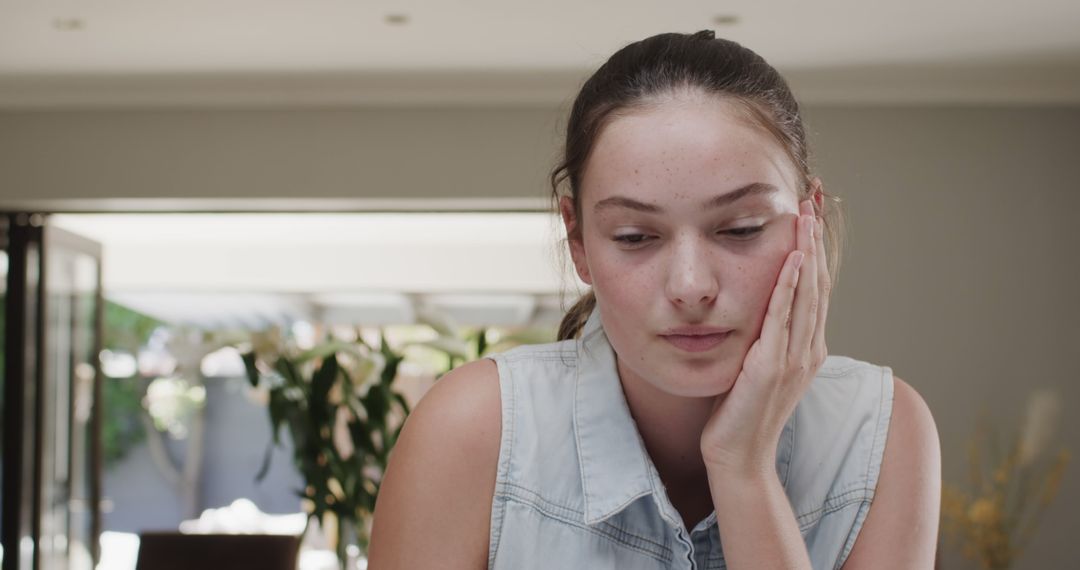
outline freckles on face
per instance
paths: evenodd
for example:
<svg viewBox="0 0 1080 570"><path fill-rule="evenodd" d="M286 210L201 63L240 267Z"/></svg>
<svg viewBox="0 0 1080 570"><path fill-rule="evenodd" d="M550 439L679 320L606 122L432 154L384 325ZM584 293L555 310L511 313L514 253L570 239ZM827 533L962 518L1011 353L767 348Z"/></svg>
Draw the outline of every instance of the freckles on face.
<svg viewBox="0 0 1080 570"><path fill-rule="evenodd" d="M762 272L776 274L784 255L794 247L794 224L798 209L795 188L797 178L783 149L759 128L747 123L730 103L711 97L667 102L613 120L600 132L582 180L582 223L587 261L595 288L606 285L634 287L641 296L661 278L703 279L724 277L735 290L738 282L760 283ZM768 187L773 190L750 193L733 202L710 206L710 201L748 186ZM764 231L743 241L724 231L743 229L764 225ZM633 244L616 239L637 236Z"/></svg>
<svg viewBox="0 0 1080 570"><path fill-rule="evenodd" d="M793 242L793 238L789 240L777 239L777 246L771 248L760 257L745 265L740 271L744 276L743 293L748 314L752 317L748 321L747 338L755 339L759 336L774 289L785 260L788 254L794 246L786 245Z"/></svg>
<svg viewBox="0 0 1080 570"><path fill-rule="evenodd" d="M795 226L798 209L795 172L782 148L761 130L749 124L727 103L711 97L666 102L613 119L598 136L582 180L581 205L585 261L609 339L621 358L637 364L640 376L668 377L669 382L694 382L693 369L712 379L734 374L753 341L758 337L778 274L788 253L795 247ZM718 351L691 355L680 353L658 335L665 329L686 324L704 324L736 329ZM756 190L735 201L725 202L716 198L752 187ZM736 233L757 227L764 228L758 233ZM617 240L633 236L633 242Z"/></svg>

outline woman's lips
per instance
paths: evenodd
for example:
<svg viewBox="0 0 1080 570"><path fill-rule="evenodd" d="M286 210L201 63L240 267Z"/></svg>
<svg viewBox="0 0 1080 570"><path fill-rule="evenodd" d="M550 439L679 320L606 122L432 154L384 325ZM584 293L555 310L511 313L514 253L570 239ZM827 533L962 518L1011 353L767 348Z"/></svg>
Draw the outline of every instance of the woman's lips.
<svg viewBox="0 0 1080 570"><path fill-rule="evenodd" d="M702 352L707 351L715 347L725 340L731 334L731 330L726 332L721 333L698 335L661 335L663 338L676 347L689 352Z"/></svg>

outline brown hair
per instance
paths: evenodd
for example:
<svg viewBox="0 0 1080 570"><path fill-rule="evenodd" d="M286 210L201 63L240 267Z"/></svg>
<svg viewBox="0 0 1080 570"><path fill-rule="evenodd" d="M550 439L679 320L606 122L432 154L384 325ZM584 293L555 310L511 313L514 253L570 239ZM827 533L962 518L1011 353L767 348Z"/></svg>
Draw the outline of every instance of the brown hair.
<svg viewBox="0 0 1080 570"><path fill-rule="evenodd" d="M690 91L698 91L722 97L737 104L750 120L777 140L791 160L800 179L799 201L809 198L813 190L805 131L798 104L782 76L759 55L735 42L715 37L713 31L705 30L693 34L671 33L659 34L625 46L610 57L583 85L573 104L567 125L564 152L561 162L551 171L550 180L555 211L559 211L560 188L565 184L574 203L575 219L581 220L580 186L586 164L600 132L619 112L654 104L662 97ZM827 199L818 213L822 220L830 275L834 284L837 280L844 223L839 198L823 193ZM595 306L595 294L590 290L569 309L560 325L557 339L575 338ZM572 237L580 237L580 224Z"/></svg>

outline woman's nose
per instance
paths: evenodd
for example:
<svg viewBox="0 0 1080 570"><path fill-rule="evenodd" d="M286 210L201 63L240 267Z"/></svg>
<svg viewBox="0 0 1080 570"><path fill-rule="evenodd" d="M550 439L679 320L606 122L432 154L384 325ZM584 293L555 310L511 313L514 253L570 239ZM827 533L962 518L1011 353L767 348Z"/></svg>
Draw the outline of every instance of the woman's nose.
<svg viewBox="0 0 1080 570"><path fill-rule="evenodd" d="M669 268L666 287L669 299L678 305L689 307L709 304L716 298L718 291L718 282L703 248L696 244L684 242L676 246Z"/></svg>

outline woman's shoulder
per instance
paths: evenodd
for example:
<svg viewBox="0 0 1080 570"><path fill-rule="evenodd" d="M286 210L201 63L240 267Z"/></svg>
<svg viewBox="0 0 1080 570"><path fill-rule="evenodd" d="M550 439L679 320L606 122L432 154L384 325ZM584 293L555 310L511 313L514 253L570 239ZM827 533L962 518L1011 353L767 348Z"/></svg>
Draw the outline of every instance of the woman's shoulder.
<svg viewBox="0 0 1080 570"><path fill-rule="evenodd" d="M495 363L485 358L459 366L444 375L425 393L407 419L394 453L404 444L409 453L413 447L442 455L448 443L459 452L467 452L473 460L497 456L501 422L501 410L499 378ZM446 460L451 461L461 457L460 453L447 454Z"/></svg>
<svg viewBox="0 0 1080 570"><path fill-rule="evenodd" d="M873 496L891 418L894 392L892 368L844 356L830 355L819 369L784 430L778 450L778 458L786 488L802 527L812 526L827 513L844 510L845 504L854 507Z"/></svg>
<svg viewBox="0 0 1080 570"><path fill-rule="evenodd" d="M370 561L389 567L419 567L476 568L486 566L491 505L494 494L501 430L500 388L495 363L482 359L458 367L445 375L425 394L407 419L392 453L380 490L374 516Z"/></svg>
<svg viewBox="0 0 1080 570"><path fill-rule="evenodd" d="M891 374L891 367L877 364L847 356L830 354L819 369L818 376L835 377L845 377L852 378L861 376Z"/></svg>
<svg viewBox="0 0 1080 570"><path fill-rule="evenodd" d="M799 403L794 420L797 429L813 431L822 434L847 428L856 429L865 422L882 422L887 426L893 398L894 386L893 370L889 367L841 355L829 355L820 367ZM873 425L868 428L875 429L880 426Z"/></svg>
<svg viewBox="0 0 1080 570"><path fill-rule="evenodd" d="M577 342L572 339L555 342L519 345L505 351L486 355L485 358L494 361L497 365L498 382L507 394L503 396L505 413L511 412L506 406L510 406L519 413L527 413L523 406L541 415L558 415L560 410L567 407L574 392L572 385L577 379L580 355Z"/></svg>
<svg viewBox="0 0 1080 570"><path fill-rule="evenodd" d="M894 393L894 375L891 367L840 355L829 355L820 367L799 403L794 419L802 430L812 429L817 432L838 430L846 426L855 430L867 422L888 424Z"/></svg>
<svg viewBox="0 0 1080 570"><path fill-rule="evenodd" d="M504 351L489 354L484 357L498 361L511 362L529 361L538 362L553 362L573 366L576 362L578 355L578 346L575 338L566 340L543 343L524 344L515 346Z"/></svg>
<svg viewBox="0 0 1080 570"><path fill-rule="evenodd" d="M932 559L937 517L937 500L940 495L940 453L936 427L929 407L915 388L894 374L891 367L841 356L830 356L821 368L793 418L789 492L804 530L831 516L836 522L818 534L833 535L842 543L840 562L850 554L851 567L871 567L885 555L906 567L924 567ZM893 548L897 544L911 545L900 549Z"/></svg>
<svg viewBox="0 0 1080 570"><path fill-rule="evenodd" d="M895 384L893 410L878 482L864 525L852 547L846 568L873 568L884 558L892 560L900 567L930 567L933 563L937 541L941 486L941 464L940 445L935 423L928 405L914 388L898 377L894 377Z"/></svg>
<svg viewBox="0 0 1080 570"><path fill-rule="evenodd" d="M934 426L928 405L916 389L909 383L895 375L891 367L860 360L845 356L829 355L819 370L815 379L808 391L808 395L818 395L822 392L850 401L857 400L870 412L876 407L881 419L890 424L899 415L905 427L920 429Z"/></svg>

